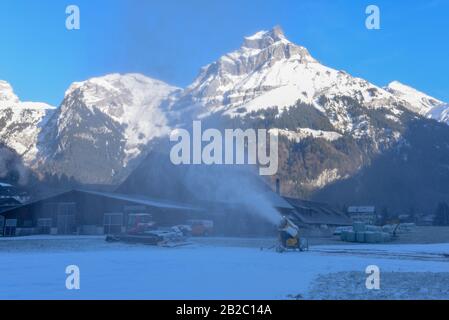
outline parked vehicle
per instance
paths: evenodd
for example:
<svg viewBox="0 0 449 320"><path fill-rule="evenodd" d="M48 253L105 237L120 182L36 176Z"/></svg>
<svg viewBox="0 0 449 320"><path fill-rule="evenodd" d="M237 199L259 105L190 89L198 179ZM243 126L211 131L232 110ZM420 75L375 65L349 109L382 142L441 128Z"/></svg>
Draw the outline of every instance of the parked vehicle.
<svg viewBox="0 0 449 320"><path fill-rule="evenodd" d="M191 235L194 236L198 237L205 236L209 236L213 234L214 224L214 222L210 220L191 220L187 222L191 229Z"/></svg>
<svg viewBox="0 0 449 320"><path fill-rule="evenodd" d="M188 228L183 228L183 226L178 226L163 228L156 228L156 225L151 214L129 214L126 232L127 233L115 235L109 235L105 238L107 242L123 242L133 244L143 244L157 246L162 246L171 247L188 244L186 241L186 231Z"/></svg>
<svg viewBox="0 0 449 320"><path fill-rule="evenodd" d="M151 214L129 214L128 217L127 230L127 234L132 235L140 235L155 228L155 223Z"/></svg>

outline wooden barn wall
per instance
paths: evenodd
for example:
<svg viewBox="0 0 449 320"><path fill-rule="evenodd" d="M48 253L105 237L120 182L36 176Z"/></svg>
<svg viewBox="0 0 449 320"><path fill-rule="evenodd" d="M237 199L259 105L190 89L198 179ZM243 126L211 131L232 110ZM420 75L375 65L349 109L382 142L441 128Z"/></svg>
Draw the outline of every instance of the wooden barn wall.
<svg viewBox="0 0 449 320"><path fill-rule="evenodd" d="M38 218L53 218L53 227L56 227L57 213L55 209L49 210L54 203L76 203L75 220L77 225L93 225L102 226L104 222L104 213L121 213L125 214L125 207L140 206L140 205L130 201L115 199L103 196L73 191L68 193L49 198L24 207L21 207L9 212L6 216L7 219L18 219L18 227L28 227L31 220L33 226L36 226ZM186 223L190 216L186 210L180 210L168 209L146 206L142 206L145 209L137 213L148 213L152 214L155 221L161 225L166 226Z"/></svg>

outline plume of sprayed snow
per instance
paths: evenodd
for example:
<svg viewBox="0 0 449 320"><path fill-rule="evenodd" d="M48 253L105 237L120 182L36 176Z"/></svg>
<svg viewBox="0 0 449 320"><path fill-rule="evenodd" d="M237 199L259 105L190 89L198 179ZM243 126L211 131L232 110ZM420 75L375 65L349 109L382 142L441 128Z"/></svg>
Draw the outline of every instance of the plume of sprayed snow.
<svg viewBox="0 0 449 320"><path fill-rule="evenodd" d="M249 212L274 225L278 225L280 221L281 217L279 213L270 199L275 196L268 186L258 174L257 168L248 166L225 166L221 165L219 166L190 166L187 174L185 178L185 184L189 191L198 198L206 201L219 202L243 207Z"/></svg>
<svg viewBox="0 0 449 320"><path fill-rule="evenodd" d="M241 201L249 208L254 209L254 213L268 222L276 226L280 224L281 216L278 211L274 208L273 204L268 200L265 193L258 193L253 190L255 189L247 189L249 190L248 194L244 196L238 195Z"/></svg>
<svg viewBox="0 0 449 320"><path fill-rule="evenodd" d="M0 147L0 178L4 178L8 177L12 172L16 173L17 177L16 176L18 185L23 185L27 184L29 176L28 175L28 171L18 159L16 154L10 150L4 147Z"/></svg>
<svg viewBox="0 0 449 320"><path fill-rule="evenodd" d="M273 201L277 194L273 192L266 181L259 174L259 168L255 165L204 165L187 165L183 167L187 172L182 178L182 183L195 198L206 201L225 204L237 207L243 207L242 214L248 213L261 218L272 225L278 225L281 219L281 215L275 207ZM203 130L211 128L223 132L227 129L241 129L229 123L227 118L219 117L210 117L201 121ZM196 117L188 113L179 115L184 119L183 123L188 125L183 127L190 132L190 137L194 136L192 132L193 128L190 125ZM225 141L223 141L222 150L226 150ZM174 144L169 144L169 148Z"/></svg>

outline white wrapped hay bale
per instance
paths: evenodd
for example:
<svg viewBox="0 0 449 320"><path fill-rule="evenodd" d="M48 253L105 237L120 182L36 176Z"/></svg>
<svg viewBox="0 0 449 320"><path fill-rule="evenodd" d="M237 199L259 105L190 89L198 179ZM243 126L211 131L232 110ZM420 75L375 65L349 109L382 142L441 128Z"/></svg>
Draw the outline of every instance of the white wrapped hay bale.
<svg viewBox="0 0 449 320"><path fill-rule="evenodd" d="M375 234L374 232L375 243L381 243L382 241L382 232L376 232Z"/></svg>
<svg viewBox="0 0 449 320"><path fill-rule="evenodd" d="M391 241L391 234L389 233L384 232L382 233L381 234L382 242L387 242Z"/></svg>
<svg viewBox="0 0 449 320"><path fill-rule="evenodd" d="M364 243L365 241L365 234L367 233L363 232L356 232L356 242L360 243Z"/></svg>
<svg viewBox="0 0 449 320"><path fill-rule="evenodd" d="M399 230L404 233L408 233L413 232L416 228L416 224L412 223L404 223L399 226Z"/></svg>
<svg viewBox="0 0 449 320"><path fill-rule="evenodd" d="M380 226L368 225L366 227L366 231L369 232L382 232L382 228Z"/></svg>
<svg viewBox="0 0 449 320"><path fill-rule="evenodd" d="M346 232L345 233L345 241L348 242L356 242L356 233L352 231L348 231Z"/></svg>
<svg viewBox="0 0 449 320"><path fill-rule="evenodd" d="M382 227L382 231L385 233L393 233L395 228L397 227L393 225L386 225Z"/></svg>
<svg viewBox="0 0 449 320"><path fill-rule="evenodd" d="M359 222L355 222L353 225L353 228L356 233L361 232L365 232L366 230L366 225L363 223Z"/></svg>
<svg viewBox="0 0 449 320"><path fill-rule="evenodd" d="M381 234L378 232L377 233L375 232L367 231L365 234L365 242L368 243L376 243L380 242L380 238L382 237L378 236Z"/></svg>

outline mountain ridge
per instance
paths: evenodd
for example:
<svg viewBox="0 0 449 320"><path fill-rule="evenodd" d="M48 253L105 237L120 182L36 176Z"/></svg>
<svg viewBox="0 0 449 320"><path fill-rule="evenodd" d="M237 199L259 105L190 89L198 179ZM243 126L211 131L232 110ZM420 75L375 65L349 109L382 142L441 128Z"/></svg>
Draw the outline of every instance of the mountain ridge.
<svg viewBox="0 0 449 320"><path fill-rule="evenodd" d="M284 139L284 162L288 162L288 154L297 156L297 147L306 141L312 150L319 145L339 160L334 165L324 159L295 177L305 182L297 188L320 188L354 174L361 167L368 165L373 156L402 143L407 120L416 117L430 118L449 124L449 108L447 104L398 82L393 82L382 88L365 80L326 66L317 61L306 48L288 40L280 26L244 38L242 46L202 68L197 78L184 90L140 74L110 74L71 84L59 108L37 103L22 103L6 81L0 81L0 121L3 125L0 134L0 141L22 156L29 167L42 174L67 175L81 182L115 184L120 183L146 156L158 139L164 139L174 127L188 125L189 120L200 119L210 123L212 119L219 119L220 125L266 126L269 130L277 130ZM314 152L301 155L312 157ZM30 130L29 137L22 134ZM352 164L344 166L344 160ZM285 172L291 171L284 165ZM347 151L353 150L354 156Z"/></svg>

